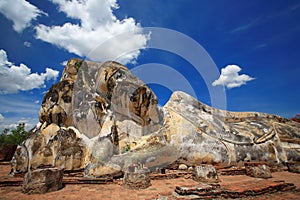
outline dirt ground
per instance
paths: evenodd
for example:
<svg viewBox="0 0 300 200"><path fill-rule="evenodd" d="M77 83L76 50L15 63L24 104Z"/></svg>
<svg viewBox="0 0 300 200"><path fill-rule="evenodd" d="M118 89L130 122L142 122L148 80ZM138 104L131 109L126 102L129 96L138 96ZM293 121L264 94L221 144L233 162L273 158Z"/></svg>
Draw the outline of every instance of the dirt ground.
<svg viewBox="0 0 300 200"><path fill-rule="evenodd" d="M95 199L114 200L119 200L152 199L170 200L177 199L192 199L190 198L179 197L174 194L176 186L187 187L197 186L199 183L191 179L191 176L185 176L176 178L157 180L151 180L151 186L146 189L140 190L132 190L121 187L122 180L117 180L110 183L102 184L72 184L67 181L63 189L57 191L44 194L35 194L31 195L23 194L21 185L22 177L14 177L8 176L10 169L9 163L0 163L0 200L7 200L14 199L27 200L41 199L43 200L62 199L66 200L85 199L91 200ZM233 191L243 192L244 190L248 190L253 187L253 191L258 191L258 192L268 185L273 185L280 182L291 183L295 184L295 189L284 191L275 191L266 194L243 197L239 197L235 199L270 199L274 200L281 199L300 199L300 174L292 173L285 171L272 173L273 178L267 179L252 178L244 175L228 176L223 175L219 176L220 181L219 183L221 187ZM216 199L224 199L224 197L217 197Z"/></svg>

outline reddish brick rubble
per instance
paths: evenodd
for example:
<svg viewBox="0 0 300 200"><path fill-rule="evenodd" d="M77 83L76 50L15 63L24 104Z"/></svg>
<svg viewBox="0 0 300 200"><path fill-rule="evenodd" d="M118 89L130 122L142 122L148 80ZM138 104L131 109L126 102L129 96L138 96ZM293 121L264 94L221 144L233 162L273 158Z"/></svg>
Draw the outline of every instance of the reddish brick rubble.
<svg viewBox="0 0 300 200"><path fill-rule="evenodd" d="M157 179L151 180L151 185L149 188L141 190L133 190L127 189L121 186L122 182L121 180L107 182L104 184L90 184L97 182L92 182L88 184L82 184L85 183L84 181L80 183L70 181L70 177L66 177L66 183L64 188L58 191L42 194L27 195L22 193L22 188L20 184L22 181L22 177L11 177L7 175L10 171L10 166L6 164L7 165L0 165L0 200L20 199L24 200L39 199L47 200L54 199L68 199L72 200L77 199L102 199L106 200L121 199L129 200L138 199L156 199L159 197L168 197L168 199L183 199L181 198L176 198L173 194L177 186L182 187L192 187L200 184L199 183L191 179L191 177L184 173L176 178L167 179L173 176L165 176L165 179ZM245 176L246 175L229 176L219 175L220 183L220 187L233 191L242 192L250 188L254 188L254 192L267 187L265 186L273 186L284 183L292 183L296 188L295 190L279 191L272 191L274 192L256 196L241 197L238 199L268 199L272 200L285 199L300 199L300 174L292 173L285 171L272 173L272 178L266 180ZM218 197L215 199L223 199L223 197ZM166 172L170 174L172 172L168 171ZM154 178L160 176L152 176Z"/></svg>

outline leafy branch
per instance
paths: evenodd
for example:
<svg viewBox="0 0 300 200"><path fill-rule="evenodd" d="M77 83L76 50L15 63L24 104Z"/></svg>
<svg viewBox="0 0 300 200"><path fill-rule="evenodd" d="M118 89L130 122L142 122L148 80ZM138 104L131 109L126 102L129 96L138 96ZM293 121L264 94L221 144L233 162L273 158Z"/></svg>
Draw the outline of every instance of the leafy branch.
<svg viewBox="0 0 300 200"><path fill-rule="evenodd" d="M16 128L10 131L8 128L7 130L7 128L2 131L2 133L0 133L0 149L2 149L5 145L9 144L18 145L22 143L25 139L27 135L27 131L25 129L25 123L20 123Z"/></svg>

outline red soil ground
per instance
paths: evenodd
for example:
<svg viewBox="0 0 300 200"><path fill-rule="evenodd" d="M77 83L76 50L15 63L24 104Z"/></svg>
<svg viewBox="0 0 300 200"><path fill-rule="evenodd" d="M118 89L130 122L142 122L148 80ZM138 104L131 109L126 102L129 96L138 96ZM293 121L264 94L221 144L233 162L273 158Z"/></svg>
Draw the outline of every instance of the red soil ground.
<svg viewBox="0 0 300 200"><path fill-rule="evenodd" d="M190 187L198 185L199 183L191 179L191 175L186 175L182 177L178 178L158 180L151 180L151 185L149 188L141 190L129 190L121 186L121 180L117 180L110 183L102 184L72 184L68 183L67 178L63 178L66 182L65 187L59 191L42 194L35 194L31 195L23 194L21 185L22 177L14 177L8 176L10 169L9 163L0 163L0 200L18 199L23 200L43 199L41 200L64 199L69 200L90 199L118 200L120 199L124 200L145 199L186 199L181 197L175 197L173 194L175 190L176 186L185 186ZM219 183L221 187L231 191L235 191L242 192L251 189L258 192L268 185L272 186L272 185L277 184L283 181L286 183L293 183L296 187L295 189L286 191L276 191L272 193L238 198L239 199L270 199L274 200L281 199L300 199L300 174L292 173L285 171L272 173L273 178L267 179L261 179L249 177L244 175L228 176L223 175L219 176L220 181ZM223 197L218 197L217 199L223 199Z"/></svg>

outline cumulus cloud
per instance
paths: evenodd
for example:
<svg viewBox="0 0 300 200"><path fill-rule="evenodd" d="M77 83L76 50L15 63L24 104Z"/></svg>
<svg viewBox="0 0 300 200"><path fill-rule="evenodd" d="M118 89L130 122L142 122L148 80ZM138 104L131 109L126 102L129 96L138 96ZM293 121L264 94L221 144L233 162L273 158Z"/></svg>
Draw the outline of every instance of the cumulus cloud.
<svg viewBox="0 0 300 200"><path fill-rule="evenodd" d="M22 32L25 28L31 25L31 21L35 19L42 14L48 15L47 14L40 10L35 6L29 3L28 1L24 0L16 0L12 1L6 0L0 0L0 11L5 17L13 22L13 29L18 32Z"/></svg>
<svg viewBox="0 0 300 200"><path fill-rule="evenodd" d="M60 63L62 66L66 66L68 62L68 60L66 60Z"/></svg>
<svg viewBox="0 0 300 200"><path fill-rule="evenodd" d="M59 73L60 72L49 68L46 68L46 72L41 74L35 73L31 73L31 69L29 68L24 64L20 64L20 66L15 66L12 62L8 61L7 55L5 51L1 49L0 50L0 80L1 78L0 87L0 94L3 94L16 93L19 91L25 91L32 90L32 89L45 87L45 81L52 80L50 79L56 80L58 76Z"/></svg>
<svg viewBox="0 0 300 200"><path fill-rule="evenodd" d="M212 83L213 86L222 85L229 89L237 87L239 87L246 84L249 80L250 81L255 79L245 74L241 74L240 76L239 71L240 73L241 69L239 66L235 65L228 65L224 68L222 68L220 77Z"/></svg>
<svg viewBox="0 0 300 200"><path fill-rule="evenodd" d="M18 123L7 123L9 124L4 123L0 123L0 132L4 130L4 129L8 129L11 130L16 129L16 128L20 123L24 123L25 125L25 130L28 131L34 127L36 123L35 121L32 121L32 119L24 119L26 118L22 119L18 121L16 122ZM32 123L33 122L35 123Z"/></svg>
<svg viewBox="0 0 300 200"><path fill-rule="evenodd" d="M66 0L52 0L52 2L58 5L58 9L66 14L70 18L76 19L81 22L77 24L73 24L67 21L64 25L51 26L51 27L41 24L36 27L36 38L55 45L80 56L86 57L89 59L99 61L112 60L116 60L124 64L134 61L140 53L140 50L146 47L147 40L149 39L149 34L144 34L140 25L132 18L119 19L113 14L113 9L119 9L116 0L74 0L70 1ZM121 34L122 36L118 37L114 37ZM114 38L108 42L107 41L112 38Z"/></svg>
<svg viewBox="0 0 300 200"><path fill-rule="evenodd" d="M35 104L32 96L24 94L9 94L7 95L1 95L0 100L0 109L1 113L4 117L4 118L1 123L1 120L0 123L0 132L5 128L9 128L9 129L13 128L20 123L26 123L26 127L28 127L28 129L32 128L34 124L38 123L37 112L38 114L40 108L40 104Z"/></svg>
<svg viewBox="0 0 300 200"><path fill-rule="evenodd" d="M0 123L4 120L4 116L0 113Z"/></svg>

